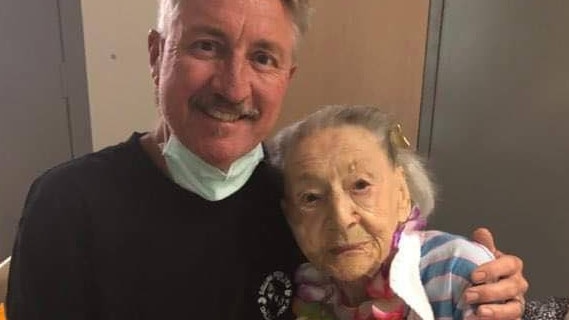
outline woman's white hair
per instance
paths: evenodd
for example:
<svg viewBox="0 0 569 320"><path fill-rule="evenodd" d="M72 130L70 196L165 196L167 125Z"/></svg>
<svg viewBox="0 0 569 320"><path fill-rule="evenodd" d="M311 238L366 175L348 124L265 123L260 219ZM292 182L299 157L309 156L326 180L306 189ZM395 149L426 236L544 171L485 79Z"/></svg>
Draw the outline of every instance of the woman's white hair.
<svg viewBox="0 0 569 320"><path fill-rule="evenodd" d="M377 137L379 142L386 152L390 161L393 165L402 167L409 190L411 199L419 208L423 217L429 216L434 209L436 192L435 187L421 157L408 147L402 146L397 142L397 136L392 137L396 123L392 121L388 114L376 107L370 106L348 106L335 105L324 107L306 118L279 131L267 144L271 164L281 170L284 168L286 154L304 138L326 128L332 128L347 125L353 125L367 129Z"/></svg>
<svg viewBox="0 0 569 320"><path fill-rule="evenodd" d="M280 0L291 15L294 26L295 34L295 39L298 45L299 41L306 32L308 28L312 11L308 0ZM158 12L156 29L160 34L164 34L168 32L168 28L179 7L181 1L189 1L187 0L158 0Z"/></svg>

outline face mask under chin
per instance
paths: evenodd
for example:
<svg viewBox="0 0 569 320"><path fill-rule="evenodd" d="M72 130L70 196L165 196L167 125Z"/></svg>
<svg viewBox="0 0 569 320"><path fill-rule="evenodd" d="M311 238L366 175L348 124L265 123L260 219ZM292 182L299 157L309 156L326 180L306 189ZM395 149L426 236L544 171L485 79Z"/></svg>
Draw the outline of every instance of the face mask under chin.
<svg viewBox="0 0 569 320"><path fill-rule="evenodd" d="M264 158L264 153L260 143L255 148L232 163L227 173L207 163L187 149L174 135L170 135L169 139L163 147L162 151L171 179L177 184L188 191L192 192L209 201L217 201L225 199L235 193L243 187L250 177L259 163Z"/></svg>

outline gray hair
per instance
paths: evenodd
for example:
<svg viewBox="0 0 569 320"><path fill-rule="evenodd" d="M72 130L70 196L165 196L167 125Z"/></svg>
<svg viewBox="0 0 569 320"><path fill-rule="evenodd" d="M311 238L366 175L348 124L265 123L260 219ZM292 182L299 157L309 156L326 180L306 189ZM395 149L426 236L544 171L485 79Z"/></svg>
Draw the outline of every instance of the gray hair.
<svg viewBox="0 0 569 320"><path fill-rule="evenodd" d="M312 9L309 3L309 0L280 0L285 8L286 8L291 15L295 32L295 41L297 46L301 39L308 29L312 12ZM164 34L168 32L168 25L172 20L179 7L180 2L185 0L158 0L157 30L160 34Z"/></svg>
<svg viewBox="0 0 569 320"><path fill-rule="evenodd" d="M432 213L435 203L436 189L425 166L424 161L419 155L408 147L400 145L392 136L393 129L396 123L392 121L388 114L376 107L368 106L349 106L334 105L324 107L306 118L279 131L267 144L271 164L281 170L284 170L284 160L288 152L298 144L302 139L323 129L338 127L345 125L353 125L367 129L377 137L387 154L392 165L402 167L413 203L419 207L422 217L427 217Z"/></svg>

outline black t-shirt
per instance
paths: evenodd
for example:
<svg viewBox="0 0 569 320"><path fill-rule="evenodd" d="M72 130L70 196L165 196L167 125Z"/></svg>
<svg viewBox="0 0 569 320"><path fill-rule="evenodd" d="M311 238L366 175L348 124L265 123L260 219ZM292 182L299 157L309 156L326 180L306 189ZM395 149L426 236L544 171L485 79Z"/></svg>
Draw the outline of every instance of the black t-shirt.
<svg viewBox="0 0 569 320"><path fill-rule="evenodd" d="M155 166L139 143L140 134L134 134L128 141L53 168L35 181L29 192L13 252L7 309L10 320L33 319L154 319L289 319L294 287L293 275L302 258L279 208L281 181L278 173L263 161L259 164L249 181L240 191L221 201L210 202L176 185Z"/></svg>

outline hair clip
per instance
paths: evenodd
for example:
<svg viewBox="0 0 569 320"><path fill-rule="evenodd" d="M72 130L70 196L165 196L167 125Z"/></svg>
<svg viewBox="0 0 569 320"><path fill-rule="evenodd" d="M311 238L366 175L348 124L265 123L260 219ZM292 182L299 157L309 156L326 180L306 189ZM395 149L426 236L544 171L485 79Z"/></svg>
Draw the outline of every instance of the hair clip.
<svg viewBox="0 0 569 320"><path fill-rule="evenodd" d="M389 132L389 136L391 144L396 147L404 149L408 149L411 145L407 138L405 137L403 133L402 127L399 123L395 123L390 129Z"/></svg>

